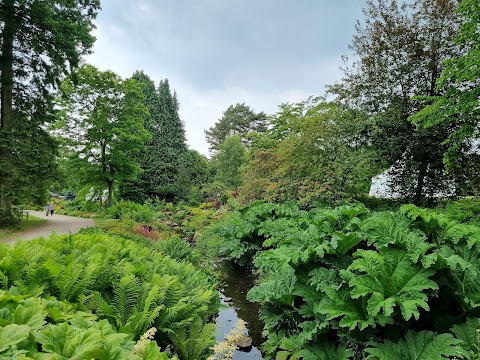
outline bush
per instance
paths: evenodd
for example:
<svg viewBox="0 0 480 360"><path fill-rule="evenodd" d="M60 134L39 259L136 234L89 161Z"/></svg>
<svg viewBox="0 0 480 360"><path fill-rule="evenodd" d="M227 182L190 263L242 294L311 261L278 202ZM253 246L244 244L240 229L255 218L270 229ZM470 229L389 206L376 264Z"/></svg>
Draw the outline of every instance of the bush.
<svg viewBox="0 0 480 360"><path fill-rule="evenodd" d="M143 205L128 201L120 200L120 201L108 209L108 215L115 219L123 219L128 218L133 220L137 222L147 223L152 222L155 217L155 213L149 205Z"/></svg>
<svg viewBox="0 0 480 360"><path fill-rule="evenodd" d="M181 353L184 349L175 350L175 346L194 347L198 345L197 339L186 339L186 343L180 343L173 336L176 332L194 325L198 328L210 328L209 319L218 312L219 298L215 280L207 273L189 264L178 262L151 247L117 236L108 235L97 229L90 229L84 233L71 236L52 236L48 239L37 239L27 242L20 242L12 246L0 245L0 289L6 289L13 283L22 294L34 294L50 300L54 297L60 300L74 303L79 310L94 312L99 320L108 320L114 332L122 332L137 340L152 326L158 329L155 338L160 347L173 346L176 353ZM211 338L202 338L202 345L214 344L213 334ZM51 317L57 322L61 314L52 310ZM7 312L3 312L0 328L4 326ZM185 250L181 251L178 256L185 257ZM0 357L5 349L0 346ZM41 312L35 311L35 316L41 316ZM205 358L209 355L204 353L201 358Z"/></svg>
<svg viewBox="0 0 480 360"><path fill-rule="evenodd" d="M260 312L268 338L263 347L266 359L282 358L391 359L418 358L431 359L458 358L477 359L480 353L476 340L480 327L480 321L476 317L480 312L480 227L460 223L436 211L405 205L398 211L370 212L363 204L346 205L331 209L300 210L296 207L263 203L255 203L226 217L207 229L201 241L221 249L221 254L245 263L253 263L259 276L258 284L248 292L247 299L261 304Z"/></svg>

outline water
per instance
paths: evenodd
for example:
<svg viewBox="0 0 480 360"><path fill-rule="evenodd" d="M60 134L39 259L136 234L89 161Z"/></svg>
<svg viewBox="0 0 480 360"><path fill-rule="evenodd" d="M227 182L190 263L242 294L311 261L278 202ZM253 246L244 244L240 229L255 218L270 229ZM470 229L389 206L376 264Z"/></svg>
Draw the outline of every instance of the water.
<svg viewBox="0 0 480 360"><path fill-rule="evenodd" d="M262 337L263 323L258 317L259 304L249 302L246 298L246 294L254 285L254 279L249 271L244 267L239 266L231 262L224 261L219 264L220 278L222 287L221 292L221 301L222 305L216 322L217 324L216 341L223 341L224 337L234 326L238 319L243 319L247 324L247 333L252 339L252 348L245 351L237 350L233 356L233 360L263 359L259 349L260 344L266 340ZM232 298L232 302L226 303L224 297Z"/></svg>

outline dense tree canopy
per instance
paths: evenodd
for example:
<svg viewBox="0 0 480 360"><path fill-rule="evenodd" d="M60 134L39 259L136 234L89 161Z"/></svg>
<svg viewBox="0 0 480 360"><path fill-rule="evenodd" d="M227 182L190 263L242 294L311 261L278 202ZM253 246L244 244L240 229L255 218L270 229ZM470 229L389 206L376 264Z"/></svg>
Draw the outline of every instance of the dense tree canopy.
<svg viewBox="0 0 480 360"><path fill-rule="evenodd" d="M210 145L209 149L213 152L218 151L221 144L229 137L233 135L239 135L243 143L247 145L249 141L246 135L251 132L262 132L266 130L268 120L266 114L262 112L256 113L248 106L244 103L240 104L238 102L235 106L231 105L227 110L225 110L222 116L214 126L205 131L207 143Z"/></svg>
<svg viewBox="0 0 480 360"><path fill-rule="evenodd" d="M213 160L216 171L215 179L228 187L226 188L234 189L238 188L243 182L242 167L246 160L246 152L245 147L242 143L240 135L237 134L229 137L221 144L218 147L218 152Z"/></svg>
<svg viewBox="0 0 480 360"><path fill-rule="evenodd" d="M132 79L122 81L115 73L108 71L102 72L91 66L84 66L74 74L75 82L71 78L67 78L62 85L63 97L61 102L62 110L61 129L60 134L65 137L66 144L71 148L71 162L77 170L78 176L82 175L85 183L94 185L103 184L108 190L108 206L112 205L113 185L120 180L135 178L140 170L140 166L136 160L135 154L141 150L149 135L144 126L143 118L147 111L144 105L144 97L136 81Z"/></svg>
<svg viewBox="0 0 480 360"><path fill-rule="evenodd" d="M369 190L371 177L380 169L380 161L368 142L368 121L363 113L327 102L322 98L312 98L297 104L283 104L272 120L272 125L268 131L256 138L252 146L254 152L246 169L245 182L241 192L249 200L264 198L275 201L298 200L307 205L316 200L334 201L345 197L364 194Z"/></svg>
<svg viewBox="0 0 480 360"><path fill-rule="evenodd" d="M99 0L74 0L70 1L40 0L27 1L5 0L0 2L0 91L1 95L0 132L0 223L11 222L11 199L26 198L32 195L45 193L49 181L38 181L47 179L53 168L53 153L54 143L42 129L44 122L53 120L52 91L58 83L63 75L77 66L82 55L87 54L95 41L90 32L93 27L93 21L100 6ZM30 183L30 188L16 185Z"/></svg>
<svg viewBox="0 0 480 360"><path fill-rule="evenodd" d="M140 83L145 99L145 104L149 113L145 118L146 128L151 136L150 140L146 143L138 158L142 172L136 180L122 182L120 189L122 198L132 200L140 203L151 197L157 197L170 201L181 198L184 194L185 188L185 172L181 169L190 158L187 154L187 149L184 125L179 116L179 102L175 92L171 91L168 79L161 80L157 88L148 75L138 71L131 77Z"/></svg>
<svg viewBox="0 0 480 360"><path fill-rule="evenodd" d="M330 87L330 91L338 95L339 99L368 112L372 116L377 128L372 139L377 148L393 169L391 185L405 196L413 198L418 202L426 196L449 187L442 160L443 151L442 140L451 130L449 126L436 126L427 131L418 129L407 121L408 117L418 111L421 104L412 100L412 96L425 95L437 95L436 82L441 72L443 61L457 54L458 50L453 42L461 21L460 17L455 11L458 0L439 1L417 0L412 2L389 0L370 1L364 11L366 18L364 24L358 23L356 27L357 32L350 47L357 59L350 68L345 68L343 82Z"/></svg>
<svg viewBox="0 0 480 360"><path fill-rule="evenodd" d="M418 113L413 115L410 120L424 128L429 129L440 124L449 124L453 129L446 140L448 148L445 154L445 161L449 170L455 171L463 166L471 167L479 162L478 140L480 136L480 67L478 64L480 57L480 2L476 0L464 0L459 9L466 19L457 40L457 45L461 54L445 61L445 67L437 85L438 91L445 91L442 96L426 98L434 103L427 106ZM478 165L472 171L479 172Z"/></svg>

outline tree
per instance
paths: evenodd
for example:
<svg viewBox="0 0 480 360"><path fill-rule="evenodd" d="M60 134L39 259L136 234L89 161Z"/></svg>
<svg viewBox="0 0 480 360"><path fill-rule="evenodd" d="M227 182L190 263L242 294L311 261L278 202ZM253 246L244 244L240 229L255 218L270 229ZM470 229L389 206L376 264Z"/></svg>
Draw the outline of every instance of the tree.
<svg viewBox="0 0 480 360"><path fill-rule="evenodd" d="M322 97L312 97L305 101L297 104L282 104L279 111L272 119L272 126L252 146L254 153L246 168L245 182L240 193L250 200L261 198L273 201L295 200L307 205L316 200L334 201L347 197L353 197L364 194L369 190L371 177L376 173L381 165L377 155L368 142L369 125L365 115L358 111L327 102Z"/></svg>
<svg viewBox="0 0 480 360"><path fill-rule="evenodd" d="M148 194L172 201L181 195L181 187L178 181L179 169L187 151L186 139L184 126L179 116L179 102L175 94L171 92L168 79L163 79L159 84L157 89L158 97L158 116L154 125L155 131L150 146L152 150L149 157L149 167L145 169L145 175L151 179L150 187Z"/></svg>
<svg viewBox="0 0 480 360"><path fill-rule="evenodd" d="M246 162L246 153L245 148L241 141L241 138L239 134L228 137L218 148L218 152L214 159L216 170L216 175L215 179L220 182L225 184L229 188L234 189L238 188L243 182L241 167Z"/></svg>
<svg viewBox="0 0 480 360"><path fill-rule="evenodd" d="M459 52L452 42L460 23L460 17L454 11L458 1L454 0L437 1L421 0L400 3L395 0L369 0L364 11L366 18L364 25L357 23L357 31L350 48L358 58L351 68L345 68L342 83L330 86L329 91L338 95L338 99L368 112L377 128L373 135L372 140L382 156L392 168L391 185L406 196L420 203L427 195L447 189L449 185L441 157L444 151L442 140L452 129L448 126L438 126L425 131L414 127L407 119L421 108L421 103L412 100L412 96L425 95L437 95L435 84L440 74L443 61Z"/></svg>
<svg viewBox="0 0 480 360"><path fill-rule="evenodd" d="M142 203L152 194L155 187L155 179L152 175L156 162L154 161L160 157L158 146L154 146L155 140L159 135L160 128L158 124L159 122L159 98L153 80L146 74L142 71L137 71L132 75L132 79L138 83L144 96L144 104L148 111L144 118L145 129L150 133L150 140L146 142L143 150L136 155L136 160L140 165L142 171L135 180L122 180L119 185L120 196L124 199L140 203Z"/></svg>
<svg viewBox="0 0 480 360"><path fill-rule="evenodd" d="M127 199L141 203L150 197L157 197L171 201L183 196L184 178L179 179L184 160L188 158L184 126L179 116L179 102L175 92L171 92L168 79L161 80L157 89L149 76L139 70L131 77L140 83L145 99L145 105L149 112L145 119L145 125L151 137L138 157L142 172L137 179L120 183L120 191L122 198Z"/></svg>
<svg viewBox="0 0 480 360"><path fill-rule="evenodd" d="M114 184L122 179L132 179L140 172L140 166L135 160L135 154L142 149L144 143L150 136L145 129L143 119L146 113L143 95L137 83L131 79L123 81L114 73L110 71L102 72L92 66L87 65L81 68L76 72L74 77L67 78L62 85L64 96L61 102L63 108L60 134L64 136L68 145L72 152L71 160L80 176L89 184L103 184L108 190L108 206L112 206L112 197Z"/></svg>
<svg viewBox="0 0 480 360"><path fill-rule="evenodd" d="M210 146L209 149L214 152L219 150L219 145L225 142L227 138L233 135L239 135L244 145L248 145L249 141L246 135L251 132L262 132L266 130L267 126L267 118L264 112L256 113L248 106L244 103L240 104L238 102L235 106L231 105L223 114L223 115L214 126L205 131L206 139Z"/></svg>
<svg viewBox="0 0 480 360"><path fill-rule="evenodd" d="M437 92L443 92L442 96L423 98L433 103L410 117L411 122L419 125L423 129L430 129L441 124L447 124L453 127L453 131L444 139L448 147L445 153L444 159L448 169L455 172L460 168L471 167L471 164L478 164L478 151L474 151L480 137L480 108L479 104L480 92L480 36L479 32L480 16L480 2L476 0L464 0L461 4L459 9L465 19L456 42L459 54L445 61L445 66L437 85ZM475 171L478 175L478 165Z"/></svg>
<svg viewBox="0 0 480 360"><path fill-rule="evenodd" d="M54 156L52 156L54 143L42 129L43 124L54 119L52 103L53 91L62 76L76 67L82 55L88 53L95 39L90 33L93 27L93 21L100 6L99 0L74 0L70 1L38 0L27 1L3 0L0 4L0 150L0 223L8 223L12 222L11 201L20 196L26 197L47 190L40 181L32 181L31 189L15 186L21 181L35 178L45 179L44 174L52 170ZM32 141L37 138L43 140L38 142ZM19 138L30 139L25 142ZM35 152L35 157L29 156Z"/></svg>

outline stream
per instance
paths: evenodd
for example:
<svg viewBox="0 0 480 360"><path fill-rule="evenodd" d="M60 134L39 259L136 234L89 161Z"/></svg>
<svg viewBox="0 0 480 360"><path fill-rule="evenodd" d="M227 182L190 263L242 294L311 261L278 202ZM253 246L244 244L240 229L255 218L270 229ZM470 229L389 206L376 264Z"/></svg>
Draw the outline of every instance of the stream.
<svg viewBox="0 0 480 360"><path fill-rule="evenodd" d="M224 337L234 326L238 319L243 319L246 323L248 335L252 338L252 347L244 350L236 350L233 356L233 360L263 359L262 355L259 349L261 343L265 341L262 335L263 327L263 323L258 316L259 304L249 302L246 298L247 293L254 285L254 279L250 271L246 268L229 261L223 261L218 264L218 269L220 274L221 292L221 300L222 306L219 312L216 322L217 326L216 335L216 341L222 341ZM233 300L228 303L224 301L225 296Z"/></svg>

